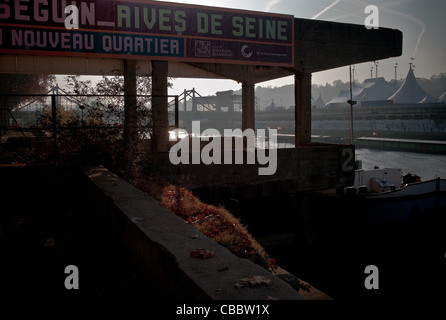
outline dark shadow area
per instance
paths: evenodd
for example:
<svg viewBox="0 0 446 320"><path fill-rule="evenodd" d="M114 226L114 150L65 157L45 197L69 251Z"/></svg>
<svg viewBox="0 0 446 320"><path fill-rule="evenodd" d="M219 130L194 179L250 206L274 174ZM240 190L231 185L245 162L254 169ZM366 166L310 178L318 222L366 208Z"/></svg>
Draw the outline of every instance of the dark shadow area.
<svg viewBox="0 0 446 320"><path fill-rule="evenodd" d="M409 221L398 223L380 223L367 221L364 204L360 199L346 196L330 197L308 193L285 196L266 197L245 201L222 199L216 202L224 205L240 218L243 224L247 225L249 231L276 261L278 265L336 300L345 301L355 300L360 301L440 301L446 299L446 231L446 208L430 209L422 211L414 211ZM367 290L364 284L369 274L364 273L368 265L375 265L379 271L379 290Z"/></svg>
<svg viewBox="0 0 446 320"><path fill-rule="evenodd" d="M2 296L14 302L35 301L51 303L55 301L136 301L157 299L156 289L151 288L130 258L122 245L112 232L110 227L94 210L94 206L89 202L88 190L79 170L75 168L0 168L2 180L0 193L1 197L0 232L0 279ZM67 290L64 283L69 274L65 274L65 268L70 265L75 265L79 271L79 290Z"/></svg>

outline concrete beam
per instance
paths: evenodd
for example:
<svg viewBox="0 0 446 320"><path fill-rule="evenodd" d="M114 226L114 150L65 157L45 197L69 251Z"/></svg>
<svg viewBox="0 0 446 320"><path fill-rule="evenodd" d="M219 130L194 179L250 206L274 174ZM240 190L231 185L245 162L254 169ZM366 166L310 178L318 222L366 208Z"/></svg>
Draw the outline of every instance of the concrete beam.
<svg viewBox="0 0 446 320"><path fill-rule="evenodd" d="M364 25L358 25L295 18L295 64L294 68L255 66L253 79L254 83L258 83L293 75L297 71L304 71L312 73L349 65L395 57L402 55L402 42L403 36L400 31L387 28L381 28L377 30L367 30ZM16 55L2 55L0 61L0 73L55 74L110 75L116 75L116 70L123 70L122 60L112 59ZM169 62L169 76L174 77L199 78L224 78L246 83L245 65ZM152 73L150 60L138 60L138 73L147 75Z"/></svg>
<svg viewBox="0 0 446 320"><path fill-rule="evenodd" d="M229 79L239 82L244 82L251 81L255 83L259 83L284 77L293 75L293 72L294 71L279 67L257 66L253 66L253 73L248 80L245 70L247 69L245 65L212 64L204 63L186 63L190 66L202 70L211 74L217 75L222 78Z"/></svg>
<svg viewBox="0 0 446 320"><path fill-rule="evenodd" d="M401 31L387 28L384 28L368 30L364 25L359 25L302 19L295 19L295 70L312 73L349 65L401 56L403 36Z"/></svg>

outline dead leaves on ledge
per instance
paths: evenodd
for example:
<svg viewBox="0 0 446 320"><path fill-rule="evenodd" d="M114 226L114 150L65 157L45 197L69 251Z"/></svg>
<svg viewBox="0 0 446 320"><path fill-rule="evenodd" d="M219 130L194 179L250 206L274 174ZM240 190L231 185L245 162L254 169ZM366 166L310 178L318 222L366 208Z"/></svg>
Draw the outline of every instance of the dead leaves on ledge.
<svg viewBox="0 0 446 320"><path fill-rule="evenodd" d="M271 283L271 279L263 276L251 276L239 280L233 285L237 288L250 287L256 287L262 285L269 286ZM216 255L217 252L206 249L197 249L190 252L190 256L194 258L200 258L204 260L212 258ZM230 269L228 267L224 267L217 270L220 272L225 271Z"/></svg>
<svg viewBox="0 0 446 320"><path fill-rule="evenodd" d="M202 258L203 260L212 258L217 254L215 253L217 252L206 249L197 249L190 252L190 256L196 258Z"/></svg>
<svg viewBox="0 0 446 320"><path fill-rule="evenodd" d="M235 287L240 288L247 286L253 287L261 285L265 285L268 286L271 284L271 280L263 276L252 276L250 277L244 278L235 283Z"/></svg>

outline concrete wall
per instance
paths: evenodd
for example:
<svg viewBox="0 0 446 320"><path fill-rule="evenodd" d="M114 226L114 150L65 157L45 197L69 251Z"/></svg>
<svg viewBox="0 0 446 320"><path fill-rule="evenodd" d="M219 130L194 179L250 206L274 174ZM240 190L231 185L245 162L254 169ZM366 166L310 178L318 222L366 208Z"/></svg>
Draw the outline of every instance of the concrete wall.
<svg viewBox="0 0 446 320"><path fill-rule="evenodd" d="M310 146L293 149L279 149L277 155L277 172L270 176L260 176L258 171L261 166L257 163L253 165L246 164L242 165L183 165L170 165L169 154L161 154L153 164L154 169L158 170L162 175L173 182L180 183L192 190L202 188L213 189L217 192L227 191L233 196L251 198L262 196L269 196L277 194L293 194L293 193L344 187L353 183L354 175L353 167L355 159L353 146L339 145L329 145L315 144ZM349 154L354 156L349 158ZM245 151L245 160L247 155Z"/></svg>
<svg viewBox="0 0 446 320"><path fill-rule="evenodd" d="M153 199L102 167L91 167L83 169L92 190L90 195L98 205L98 209L106 219L112 222L113 227L128 249L143 273L153 284L153 289L159 291L161 296L166 296L171 299L185 299L189 300L204 299L227 300L264 300L269 296L286 300L299 300L304 299L290 285L284 282L261 267L245 259L240 259L232 254L225 248L219 245L202 234L191 225L185 224L183 220L163 208ZM240 279L255 275L264 276L272 280L271 286L261 286L253 288L237 288L233 285ZM204 260L190 257L190 252L200 248L216 251L215 258ZM228 267L227 271L219 272L218 268ZM198 239L192 239L192 235L198 235Z"/></svg>
<svg viewBox="0 0 446 320"><path fill-rule="evenodd" d="M302 296L288 284L259 266L245 259L240 259L221 246L209 239L192 226L187 224L174 214L164 209L153 199L102 167L94 167L79 169L60 167L38 167L0 166L0 194L8 196L1 198L1 206L0 213L15 215L19 212L33 210L33 214L40 216L39 210L55 211L50 215L59 221L77 223L72 220L63 220L61 216L67 216L67 211L73 210L71 205L76 202L81 202L79 209L88 206L88 214L95 214L91 218L94 226L101 222L101 228L108 229L105 234L115 234L119 240L105 238L100 241L121 242L133 261L147 279L155 298L173 300L179 299L192 300L264 300L269 296L286 300L302 300ZM271 285L252 288L237 288L233 285L240 279L254 275L264 276L271 279ZM89 276L94 275L96 271L89 273L80 267L80 278L82 295L89 296L89 287L95 286L94 281L86 280ZM65 229L57 230L57 235L59 250L68 250L62 260L72 258L72 253L64 245L64 237L71 238L65 231L71 232L71 225ZM190 257L190 251L201 248L212 250L216 252L215 258L204 260ZM51 294L60 293L64 278L62 268L61 275L41 275L51 283L53 278L61 280L59 288L47 288ZM35 233L34 238L38 239L45 234L47 226L43 224ZM29 292L45 292L43 288L33 288L25 287L21 290L33 289ZM40 248L38 258L44 259L48 257ZM28 251L20 253L27 260ZM228 267L228 271L218 272L222 267ZM17 281L16 289L20 290L20 281ZM23 228L32 228L25 222ZM79 252L79 256L85 257L85 252ZM104 234L104 230L98 230L98 234ZM101 264L101 268L107 268L106 264ZM190 238L198 234L198 239ZM84 239L86 244L92 239ZM114 278L110 277L109 281L114 282ZM102 257L103 253L97 252Z"/></svg>

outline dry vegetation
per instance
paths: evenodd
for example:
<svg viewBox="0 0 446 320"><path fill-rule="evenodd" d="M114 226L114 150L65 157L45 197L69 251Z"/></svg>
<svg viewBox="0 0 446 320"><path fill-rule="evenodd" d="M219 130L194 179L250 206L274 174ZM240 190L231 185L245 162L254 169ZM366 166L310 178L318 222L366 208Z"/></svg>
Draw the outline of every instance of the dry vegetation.
<svg viewBox="0 0 446 320"><path fill-rule="evenodd" d="M189 191L182 187L172 185L167 183L156 175L151 174L149 175L143 175L131 181L134 185L152 197L159 201L160 205L184 219L185 222L191 224L208 237L227 248L234 254L241 258L246 258L266 268L273 268L275 263L274 260L270 259L264 250L248 232L246 228L241 224L239 220L224 208L204 204Z"/></svg>

